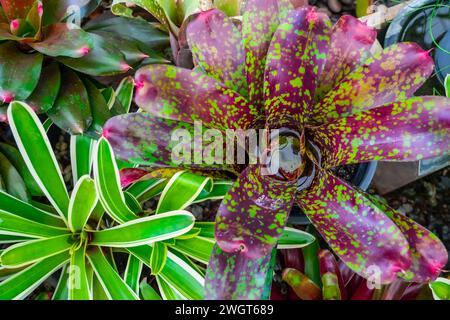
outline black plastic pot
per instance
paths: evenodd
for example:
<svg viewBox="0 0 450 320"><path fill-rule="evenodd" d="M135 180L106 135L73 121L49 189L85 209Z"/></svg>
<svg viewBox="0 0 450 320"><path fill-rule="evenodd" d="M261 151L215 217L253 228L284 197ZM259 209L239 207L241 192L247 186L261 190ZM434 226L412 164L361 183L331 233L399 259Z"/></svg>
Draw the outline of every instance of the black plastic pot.
<svg viewBox="0 0 450 320"><path fill-rule="evenodd" d="M363 163L359 165L353 178L349 182L360 189L366 191L368 188L374 177L378 162L374 161L371 162ZM288 223L299 225L306 225L311 223L307 217L299 207L295 205L292 210L288 220Z"/></svg>
<svg viewBox="0 0 450 320"><path fill-rule="evenodd" d="M435 95L436 89L442 94L444 94L443 85L443 81L447 73L450 73L450 55L446 52L439 49L437 44L449 52L450 42L450 37L449 33L450 27L450 0L416 0L404 8L391 23L386 33L384 45L386 47L399 42L405 42L409 41L418 43L424 50L434 49L430 52L436 63L436 74L429 78L423 87L417 91L417 95ZM429 31L431 26L432 32Z"/></svg>

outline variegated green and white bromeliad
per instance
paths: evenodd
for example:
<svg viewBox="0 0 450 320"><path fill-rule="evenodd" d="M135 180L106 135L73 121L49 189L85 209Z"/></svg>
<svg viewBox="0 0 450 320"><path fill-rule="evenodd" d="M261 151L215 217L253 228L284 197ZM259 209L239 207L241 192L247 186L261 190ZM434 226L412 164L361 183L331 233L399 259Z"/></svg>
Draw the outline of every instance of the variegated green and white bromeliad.
<svg viewBox="0 0 450 320"><path fill-rule="evenodd" d="M151 115L128 115L111 119L105 126L104 135L111 143L117 155L147 165L170 165L167 140L151 133L169 131L174 127L191 127L194 120L202 121L205 126L222 130L259 128L282 129L280 139L291 138L297 151L297 167L281 163L282 170L271 176L262 175L260 165L249 165L241 173L222 203L217 216L215 234L218 243L209 262L206 280L206 298L259 298L263 295L271 253L281 235L294 202L298 203L337 256L356 272L367 277L371 268L376 267L381 271L380 283L390 283L398 277L419 282L436 278L447 261L447 252L437 237L410 219L379 203L335 176L330 169L338 166L375 160L405 161L427 158L449 153L450 113L450 100L442 97L413 97L414 93L433 71L433 62L429 55L414 43L399 43L373 55L368 53L376 38L376 32L351 16L343 16L333 27L327 17L311 7L292 8L288 0L249 0L243 12L242 23L238 28L222 11L215 9L200 13L187 27L187 36L197 67L194 71L166 65L156 65L143 68L136 73L136 103ZM300 185L306 176L311 176L310 183ZM283 154L281 150L271 150L272 154ZM158 153L153 158L150 151Z"/></svg>

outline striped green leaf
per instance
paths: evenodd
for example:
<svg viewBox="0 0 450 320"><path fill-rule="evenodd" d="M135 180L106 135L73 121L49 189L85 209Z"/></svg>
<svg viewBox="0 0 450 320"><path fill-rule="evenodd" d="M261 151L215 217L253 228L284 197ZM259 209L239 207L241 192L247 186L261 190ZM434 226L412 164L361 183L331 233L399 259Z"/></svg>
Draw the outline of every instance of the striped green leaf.
<svg viewBox="0 0 450 320"><path fill-rule="evenodd" d="M68 271L69 276L68 281L68 296L69 300L90 300L92 295L91 294L88 281L88 276L86 266L86 246L82 245L79 249L72 253L72 254Z"/></svg>
<svg viewBox="0 0 450 320"><path fill-rule="evenodd" d="M98 142L94 157L94 176L97 189L101 203L108 214L117 222L122 223L135 219L136 217L132 210L126 205L125 197L120 184L120 177L112 148L106 139L102 138Z"/></svg>
<svg viewBox="0 0 450 320"><path fill-rule="evenodd" d="M124 274L124 280L127 285L137 294L139 294L139 284L143 266L143 264L139 259L134 256L130 254L128 258L127 265Z"/></svg>
<svg viewBox="0 0 450 320"><path fill-rule="evenodd" d="M445 79L445 86L446 96L450 98L450 74L448 74Z"/></svg>
<svg viewBox="0 0 450 320"><path fill-rule="evenodd" d="M97 205L98 199L95 183L88 175L84 175L86 176L81 177L76 184L72 193L69 206L69 227L73 232L77 232L81 231L84 227L88 220L90 215Z"/></svg>
<svg viewBox="0 0 450 320"><path fill-rule="evenodd" d="M68 193L57 161L43 127L36 115L29 106L24 103L18 102L12 102L8 109L8 118L15 140L29 170L45 195L65 221L67 221L69 201Z"/></svg>
<svg viewBox="0 0 450 320"><path fill-rule="evenodd" d="M140 284L139 286L140 290L140 295L142 300L161 300L161 299L160 295L156 292L156 290L147 283L147 282L145 278Z"/></svg>
<svg viewBox="0 0 450 320"><path fill-rule="evenodd" d="M173 249L177 250L182 253L204 264L208 264L209 259L215 242L211 239L200 237L196 237L191 239L181 240L176 239L176 243Z"/></svg>
<svg viewBox="0 0 450 320"><path fill-rule="evenodd" d="M64 221L58 216L52 214L20 200L0 190L0 210L4 211L17 216L36 222L47 225L65 228L66 226Z"/></svg>
<svg viewBox="0 0 450 320"><path fill-rule="evenodd" d="M70 141L70 151L73 180L78 181L82 176L86 175L90 175L91 171L92 163L92 155L95 145L95 141L89 137L81 135L72 135Z"/></svg>
<svg viewBox="0 0 450 320"><path fill-rule="evenodd" d="M71 234L44 239L33 240L13 245L4 250L0 256L0 262L2 266L12 268L22 267L43 259L50 257L69 250L74 243L74 241Z"/></svg>
<svg viewBox="0 0 450 320"><path fill-rule="evenodd" d="M133 97L134 89L134 81L132 77L128 77L123 79L116 90L116 98L120 103L115 105L119 106L120 104L121 108L121 109L112 108L113 113L118 114L122 114L129 113L130 108Z"/></svg>
<svg viewBox="0 0 450 320"><path fill-rule="evenodd" d="M150 261L150 267L152 275L157 275L161 272L164 267L167 260L168 249L166 245L164 243L160 242L155 242L152 247L154 247L153 248Z"/></svg>
<svg viewBox="0 0 450 320"><path fill-rule="evenodd" d="M126 191L132 195L140 201L142 202L141 197L150 190L154 189L157 186L161 184L164 180L154 179L148 179L150 180L139 181L131 185Z"/></svg>
<svg viewBox="0 0 450 320"><path fill-rule="evenodd" d="M193 203L198 196L204 189L209 193L212 189L213 184L211 178L194 174L190 172L182 171L178 172L170 179L162 193L155 213L167 212L170 211L183 209Z"/></svg>
<svg viewBox="0 0 450 320"><path fill-rule="evenodd" d="M164 280L165 279L157 275L156 279L162 296L164 300L187 300L187 298L182 295L171 286L170 286L168 282Z"/></svg>
<svg viewBox="0 0 450 320"><path fill-rule="evenodd" d="M282 235L279 240L278 245L278 249L285 249L302 248L314 242L316 237L304 231L288 227L285 227Z"/></svg>
<svg viewBox="0 0 450 320"><path fill-rule="evenodd" d="M62 268L60 276L57 284L52 296L52 300L68 300L68 283L69 277L68 268L69 264L67 262Z"/></svg>
<svg viewBox="0 0 450 320"><path fill-rule="evenodd" d="M195 269L185 261L173 253L169 250L166 263L162 271L157 277L163 279L183 297L183 299L196 300L202 300L204 296L204 277ZM139 258L143 263L149 267L152 251L152 247L148 246L141 246L135 247L126 248L129 252Z"/></svg>
<svg viewBox="0 0 450 320"><path fill-rule="evenodd" d="M231 187L233 183L232 181L214 181L213 187L211 191L209 193L207 190L203 189L201 192L197 197L193 203L197 203L202 202L208 200L218 200L223 199Z"/></svg>
<svg viewBox="0 0 450 320"><path fill-rule="evenodd" d="M138 219L134 220L106 230L96 231L92 232L92 244L96 245L114 247L127 247L138 246L176 237L187 232L193 227L195 219L193 215L186 211L180 210Z"/></svg>
<svg viewBox="0 0 450 320"><path fill-rule="evenodd" d="M439 277L434 281L430 283L429 284L430 289L431 289L434 300L450 300L450 280L445 278Z"/></svg>
<svg viewBox="0 0 450 320"><path fill-rule="evenodd" d="M31 238L24 237L11 235L6 235L0 234L0 244L7 244L14 243L31 240Z"/></svg>
<svg viewBox="0 0 450 320"><path fill-rule="evenodd" d="M38 262L27 268L13 275L4 281L0 283L0 300L24 299L47 278L61 267L65 263L69 260L69 252L67 251L51 257L50 257Z"/></svg>
<svg viewBox="0 0 450 320"><path fill-rule="evenodd" d="M9 235L13 235L29 237L35 238L48 237L52 237L60 235L67 234L68 230L64 228L60 228L42 224L23 218L2 210L0 210L0 234Z"/></svg>
<svg viewBox="0 0 450 320"><path fill-rule="evenodd" d="M99 247L90 247L87 253L88 258L91 263L95 273L99 281L107 296L111 300L139 300L138 296L134 292L121 278L114 269L109 263Z"/></svg>

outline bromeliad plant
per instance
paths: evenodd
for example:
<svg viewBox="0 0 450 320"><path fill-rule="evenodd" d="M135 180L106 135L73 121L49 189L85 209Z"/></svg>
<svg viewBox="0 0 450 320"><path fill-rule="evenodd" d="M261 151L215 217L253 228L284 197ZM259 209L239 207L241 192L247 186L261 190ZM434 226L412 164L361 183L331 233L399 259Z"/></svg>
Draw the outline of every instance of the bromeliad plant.
<svg viewBox="0 0 450 320"><path fill-rule="evenodd" d="M214 244L214 223L195 221L194 216L183 209L194 203L223 197L230 185L227 181L213 183L212 179L183 171L178 172L169 179L155 179L136 182L123 192L120 185L118 168L111 148L105 138L97 142L85 136L78 136L72 141L71 154L75 187L69 197L43 126L30 107L20 102L14 102L9 107L8 116L16 142L23 156L23 160L38 187L50 202L50 206L28 199L23 200L0 190L0 243L11 245L0 253L0 299L22 299L30 295L35 288L47 278L62 268L57 287L52 294L52 299L202 299L204 295L204 268L197 263L207 264ZM287 228L280 241L280 248L304 247L314 241L314 237L304 232ZM160 198L156 211L142 210L142 204L160 193ZM119 253L127 256L126 268L122 278L115 262ZM159 293L144 279L143 264L150 268L152 281L156 281ZM92 163L94 180L90 177Z"/></svg>
<svg viewBox="0 0 450 320"><path fill-rule="evenodd" d="M82 23L81 19L88 16L102 2L95 0L63 1L45 0L47 1L27 0L16 1L2 0L0 10L0 86L0 121L6 121L6 107L1 107L2 104L8 104L13 100L26 101L38 113L48 113L49 117L59 126L70 133L77 134L85 133L96 119L104 110L97 106L98 94L97 89L105 89L97 85L89 76L101 76L121 74L126 72L132 67L154 62L165 63L165 59L154 50L163 50L169 43L168 37L154 25L133 19L121 18L104 22L90 21L89 27L82 28L73 22Z"/></svg>
<svg viewBox="0 0 450 320"><path fill-rule="evenodd" d="M334 175L331 168L375 160L394 161L410 161L449 153L450 147L448 142L450 101L442 97L411 97L433 70L433 62L427 53L414 43L400 43L387 48L373 56L367 55L376 38L376 32L353 17L344 16L333 27L326 16L309 7L290 10L289 1L275 1L249 0L243 14L242 33L220 10L205 11L187 26L187 36L197 67L195 71L160 65L142 68L136 75L137 90L136 101L140 107L153 115L136 125L133 115L113 119L105 125L104 136L110 140L119 158L129 158L137 164L167 165L168 153L166 139L151 134L180 126L191 126L196 119L206 126L223 130L258 128L281 129L280 140L287 143L268 150L269 160L279 157L281 170L261 175L262 165L247 165L224 199L217 216L215 234L217 243L210 261L206 278L206 298L259 298L262 294L272 250L279 239L293 204L297 202L337 256L358 274L369 278L374 267L380 271L380 283L387 284L401 277L409 281L422 282L435 279L447 261L447 252L437 237L407 217L377 203ZM166 121L173 125L162 125Z"/></svg>

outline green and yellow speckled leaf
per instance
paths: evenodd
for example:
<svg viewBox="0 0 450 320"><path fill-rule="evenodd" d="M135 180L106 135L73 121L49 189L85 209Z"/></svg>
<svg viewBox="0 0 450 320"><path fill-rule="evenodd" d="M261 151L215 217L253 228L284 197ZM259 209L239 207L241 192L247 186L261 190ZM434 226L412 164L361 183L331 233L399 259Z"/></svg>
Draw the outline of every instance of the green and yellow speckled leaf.
<svg viewBox="0 0 450 320"><path fill-rule="evenodd" d="M233 185L231 189L224 199L220 207L216 218L215 235L218 244L222 250L232 253L238 252L242 255L252 259L257 259L269 255L282 233L294 200L292 196L296 189L295 183L276 180L269 176L262 175L260 167L252 165L243 171L240 177Z"/></svg>
<svg viewBox="0 0 450 320"><path fill-rule="evenodd" d="M330 40L329 51L326 60L324 69L319 79L319 85L316 91L316 98L320 99L338 84L344 77L350 73L368 57L369 52L376 38L376 31L354 17L349 15L343 15L333 27L330 33Z"/></svg>
<svg viewBox="0 0 450 320"><path fill-rule="evenodd" d="M313 138L322 153L324 167L332 167L347 164L364 162L373 160L404 161L413 161L442 155L450 152L450 142L449 138L450 130L449 114L450 110L450 99L442 97L415 97L399 102L389 104L329 123L313 129Z"/></svg>
<svg viewBox="0 0 450 320"><path fill-rule="evenodd" d="M192 51L195 64L200 66L209 76L214 78L223 83L228 87L238 92L244 97L248 96L248 92L245 74L245 62L242 44L242 36L230 18L226 17L224 13L216 9L213 9L199 14L188 24L186 31L187 40Z"/></svg>
<svg viewBox="0 0 450 320"><path fill-rule="evenodd" d="M225 130L230 129L246 129L252 125L258 115L250 104L240 95L214 79L199 72L167 65L154 65L141 68L137 73L135 79L137 89L135 99L138 106L152 114L169 119L187 122L202 121L204 126Z"/></svg>
<svg viewBox="0 0 450 320"><path fill-rule="evenodd" d="M348 75L314 107L314 112L312 119L314 123L323 123L359 111L366 110L392 102L403 100L412 96L417 89L421 87L432 71L434 66L432 58L416 44L407 42L392 45L381 52L366 60L363 64Z"/></svg>
<svg viewBox="0 0 450 320"><path fill-rule="evenodd" d="M317 80L322 71L328 50L329 34L331 23L325 14L316 12L313 7L304 7L291 11L288 15L280 24L273 37L268 51L265 72L264 94L267 122L270 126L276 128L299 125L304 122L303 117L307 117L309 108L313 103Z"/></svg>
<svg viewBox="0 0 450 320"><path fill-rule="evenodd" d="M264 73L267 53L273 35L279 24L286 16L292 6L290 0L248 0L243 11L242 25L243 43L246 62L245 66L247 82L249 87L249 99L261 110L263 107L263 93Z"/></svg>
<svg viewBox="0 0 450 320"><path fill-rule="evenodd" d="M401 231L379 208L366 198L354 190L345 182L322 170L318 170L318 174L312 186L298 195L298 202L311 221L332 249L347 266L360 275L367 277L378 271L380 284L393 282L399 274L408 270L411 264L411 256L408 243Z"/></svg>

